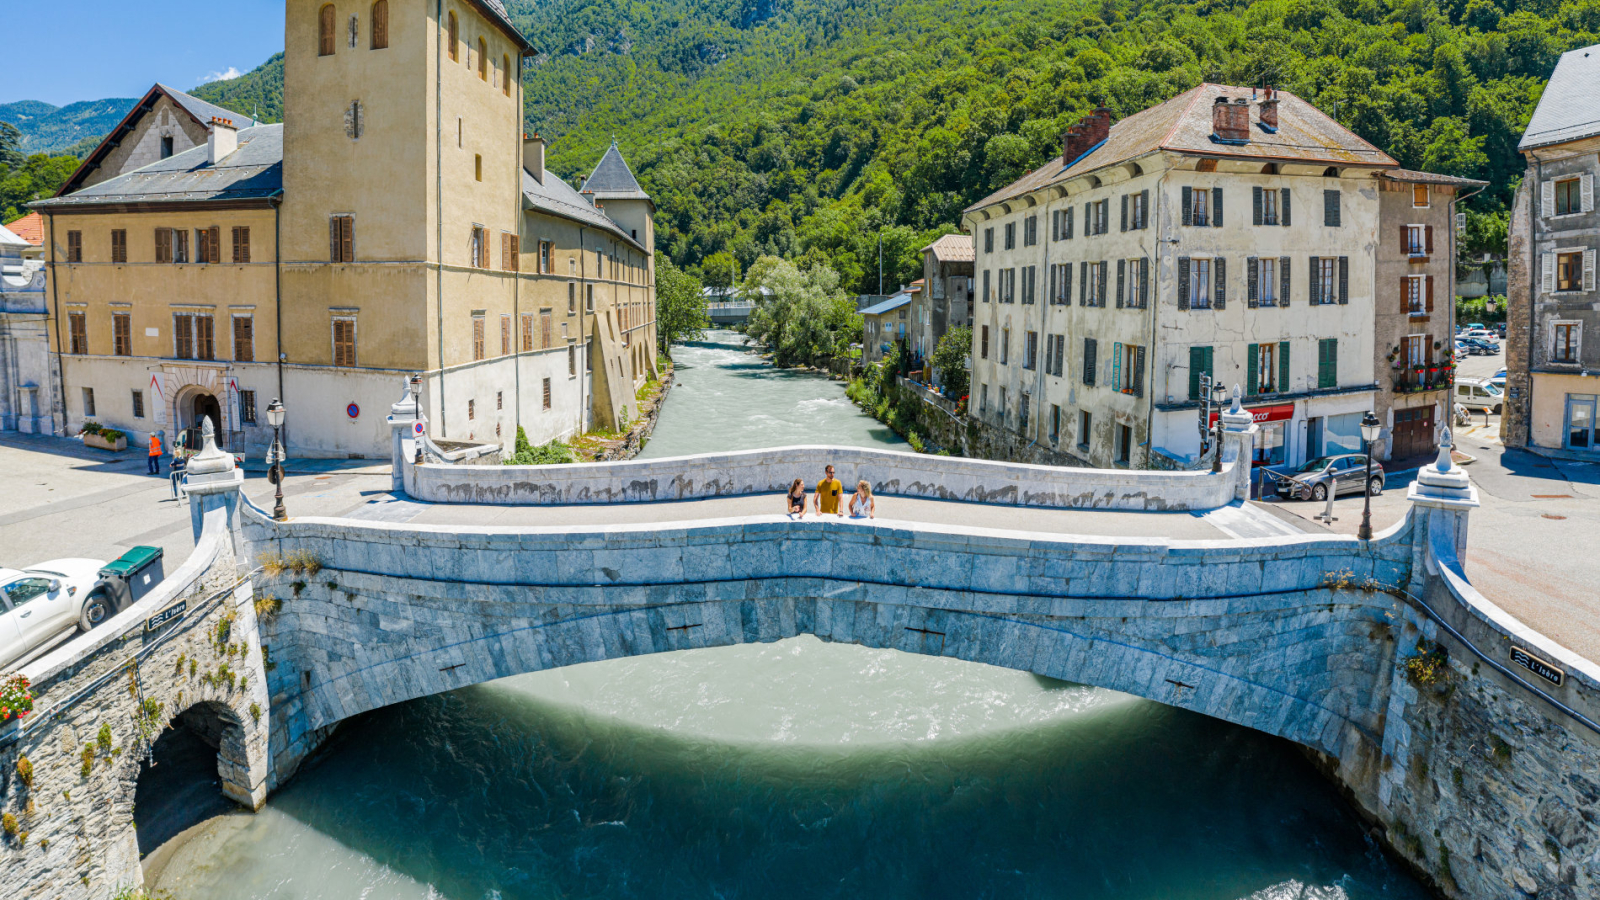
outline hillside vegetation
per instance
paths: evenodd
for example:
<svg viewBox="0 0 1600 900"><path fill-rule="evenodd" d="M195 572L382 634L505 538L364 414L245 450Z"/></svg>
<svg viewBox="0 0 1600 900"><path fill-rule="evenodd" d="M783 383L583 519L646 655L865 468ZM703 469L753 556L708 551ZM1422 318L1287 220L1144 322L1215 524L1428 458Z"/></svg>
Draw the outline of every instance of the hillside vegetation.
<svg viewBox="0 0 1600 900"><path fill-rule="evenodd" d="M0 121L15 125L20 135L20 151L26 154L69 155L81 158L94 148L107 133L118 124L136 102L138 98L114 98L101 100L76 102L60 108L40 101L24 101L0 104Z"/></svg>
<svg viewBox="0 0 1600 900"><path fill-rule="evenodd" d="M1059 135L1080 116L1102 102L1120 119L1204 81L1246 86L1272 84L1311 101L1409 167L1488 180L1491 187L1470 202L1470 249L1504 249L1504 210L1523 168L1514 146L1561 51L1600 42L1600 0L1151 0L640 0L508 0L514 19L542 50L526 76L526 125L553 140L550 167L570 179L583 176L614 136L658 206L658 249L718 284L730 259L743 271L764 254L832 265L850 291L876 292L880 241L888 289L916 277L919 248L939 234L957 229L962 208L1060 152ZM246 76L197 88L195 94L270 121L281 116L282 56Z"/></svg>

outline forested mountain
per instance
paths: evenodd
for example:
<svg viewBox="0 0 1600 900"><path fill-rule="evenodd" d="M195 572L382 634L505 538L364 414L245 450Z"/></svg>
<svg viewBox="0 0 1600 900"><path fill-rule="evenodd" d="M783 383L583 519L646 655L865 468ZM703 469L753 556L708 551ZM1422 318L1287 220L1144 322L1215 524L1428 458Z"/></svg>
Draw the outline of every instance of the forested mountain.
<svg viewBox="0 0 1600 900"><path fill-rule="evenodd" d="M507 0L513 17L541 50L526 76L526 125L552 139L550 167L571 179L582 176L614 137L658 205L658 248L688 268L724 251L746 266L763 253L829 261L852 290L875 291L880 236L891 284L913 278L917 249L941 231L955 230L963 207L1060 152L1059 134L1094 105L1104 102L1119 119L1204 81L1250 86L1268 84L1302 95L1410 167L1487 179L1492 187L1472 201L1474 240L1492 247L1495 223L1522 172L1516 142L1561 51L1600 42L1600 0L885 0ZM270 121L281 117L282 56L245 76L195 89L199 96Z"/></svg>
<svg viewBox="0 0 1600 900"><path fill-rule="evenodd" d="M72 155L82 157L127 114L138 98L115 98L101 100L76 102L60 108L40 101L24 101L0 104L0 121L16 126L21 135L20 151L26 154Z"/></svg>

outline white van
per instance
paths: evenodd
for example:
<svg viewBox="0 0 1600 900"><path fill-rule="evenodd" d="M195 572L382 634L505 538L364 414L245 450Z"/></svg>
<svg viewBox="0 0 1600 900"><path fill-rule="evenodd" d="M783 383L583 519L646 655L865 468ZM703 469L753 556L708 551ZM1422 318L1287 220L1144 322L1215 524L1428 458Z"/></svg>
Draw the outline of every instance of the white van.
<svg viewBox="0 0 1600 900"><path fill-rule="evenodd" d="M1455 396L1455 403L1469 410L1500 414L1502 410L1503 394L1501 390L1486 380L1480 379L1461 379L1456 381Z"/></svg>

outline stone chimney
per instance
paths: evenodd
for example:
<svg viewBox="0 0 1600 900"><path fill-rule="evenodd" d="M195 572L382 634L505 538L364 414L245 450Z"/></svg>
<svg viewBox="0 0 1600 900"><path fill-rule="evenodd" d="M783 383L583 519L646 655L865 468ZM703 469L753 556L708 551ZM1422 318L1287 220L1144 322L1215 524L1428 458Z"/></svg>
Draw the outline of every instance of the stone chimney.
<svg viewBox="0 0 1600 900"><path fill-rule="evenodd" d="M1259 117L1261 124L1275 132L1278 127L1278 97L1274 89L1269 86L1265 90L1259 105Z"/></svg>
<svg viewBox="0 0 1600 900"><path fill-rule="evenodd" d="M1249 102L1247 98L1241 97L1231 101L1226 96L1219 96L1213 104L1213 139L1224 142L1249 142Z"/></svg>
<svg viewBox="0 0 1600 900"><path fill-rule="evenodd" d="M545 140L536 133L531 136L525 134L523 144L523 167L540 185L544 184L545 174Z"/></svg>
<svg viewBox="0 0 1600 900"><path fill-rule="evenodd" d="M207 161L213 166L237 149L237 130L231 120L214 116L208 126Z"/></svg>

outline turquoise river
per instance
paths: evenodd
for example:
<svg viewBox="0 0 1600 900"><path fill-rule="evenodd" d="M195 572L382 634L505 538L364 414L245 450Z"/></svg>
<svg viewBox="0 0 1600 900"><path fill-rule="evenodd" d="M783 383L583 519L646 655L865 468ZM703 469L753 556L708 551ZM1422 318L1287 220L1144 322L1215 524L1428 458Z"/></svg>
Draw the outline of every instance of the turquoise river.
<svg viewBox="0 0 1600 900"><path fill-rule="evenodd" d="M1429 895L1367 837L1356 815L1292 745L1238 727L1121 694L973 664L803 639L599 663L517 677L379 710L344 724L330 744L257 814L227 813L186 830L146 858L151 885L178 900L322 900L636 898L908 900L915 898L1060 898L1064 900L1424 900ZM778 372L741 348L734 334L714 331L705 341L677 349L678 379L646 455L653 457L809 442L876 446L900 442L849 404L840 385L816 376Z"/></svg>

